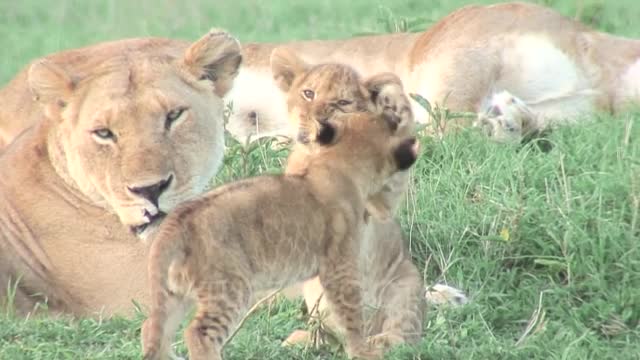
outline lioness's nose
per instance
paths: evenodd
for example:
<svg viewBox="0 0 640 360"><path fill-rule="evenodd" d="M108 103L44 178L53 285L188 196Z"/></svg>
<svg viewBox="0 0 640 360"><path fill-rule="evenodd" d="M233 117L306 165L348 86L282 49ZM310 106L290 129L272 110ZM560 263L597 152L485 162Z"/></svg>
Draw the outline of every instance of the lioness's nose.
<svg viewBox="0 0 640 360"><path fill-rule="evenodd" d="M136 187L127 187L130 192L134 194L142 197L150 201L154 206L158 207L158 200L160 196L170 185L173 179L173 175L171 175L163 180L154 184L146 186Z"/></svg>

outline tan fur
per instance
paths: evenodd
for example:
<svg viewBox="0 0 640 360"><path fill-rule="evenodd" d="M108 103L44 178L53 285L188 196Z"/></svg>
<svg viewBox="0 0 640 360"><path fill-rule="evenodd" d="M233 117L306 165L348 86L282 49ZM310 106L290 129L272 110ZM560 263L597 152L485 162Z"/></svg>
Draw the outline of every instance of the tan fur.
<svg viewBox="0 0 640 360"><path fill-rule="evenodd" d="M363 111L384 115L401 135L413 134L414 122L408 99L404 93L401 81L396 75L389 73L376 74L365 80L350 66L339 64L308 65L292 51L285 48L277 48L271 58L273 75L280 88L287 93L287 103L294 135L299 141L287 164L287 173L295 174L306 170L307 163L305 150L314 139L309 135L318 133L317 126L342 114ZM365 305L369 310L366 315L366 333L375 344L383 348L405 342L414 342L421 337L424 306L424 288L419 272L413 264L398 223L388 218L399 204L407 187L409 174L406 170L391 177L378 195L369 198L366 206L368 213L374 216L367 224L363 233L365 244L360 258ZM324 295L324 290L319 280L315 278L303 284L303 292L307 308L321 314L325 325L338 333L344 332L332 311L334 307ZM314 93L313 100L304 94L310 91ZM340 106L341 100L347 102ZM354 163L354 168L360 165Z"/></svg>
<svg viewBox="0 0 640 360"><path fill-rule="evenodd" d="M165 39L135 39L103 44L34 62L25 73L25 81L39 108L32 113L37 125L28 129L0 155L0 302L6 300L7 282L18 283L15 303L20 313L32 311L38 302L47 302L50 311L84 315L130 314L134 309L132 300L146 306L148 298L145 273L148 245L133 234L131 229L140 230L143 238L153 226L144 231L144 225L159 219L179 203L204 191L221 164L223 152L223 103L221 98L230 87L241 61L240 46L236 40L225 32L214 31L192 44L180 45Z"/></svg>
<svg viewBox="0 0 640 360"><path fill-rule="evenodd" d="M255 177L224 185L195 200L182 204L161 224L150 250L149 274L153 304L149 317L142 326L144 359L166 359L178 324L184 315L185 304L196 303L197 312L184 334L190 360L221 359L221 349L227 338L249 306L253 292L273 287L281 287L318 275L339 322L346 330L346 351L351 358L379 359L382 352L365 343L361 287L360 251L367 246L367 238L362 236L366 200L382 190L387 179L401 169L407 169L417 158L417 143L414 137L396 135L396 129L386 118L365 113L338 115L317 125L317 136L302 150L306 167L297 158L295 174Z"/></svg>

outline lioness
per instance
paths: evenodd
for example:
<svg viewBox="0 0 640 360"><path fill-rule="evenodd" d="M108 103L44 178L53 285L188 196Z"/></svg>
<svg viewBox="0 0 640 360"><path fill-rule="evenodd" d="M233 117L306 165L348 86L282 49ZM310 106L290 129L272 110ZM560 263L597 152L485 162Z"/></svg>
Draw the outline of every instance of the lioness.
<svg viewBox="0 0 640 360"><path fill-rule="evenodd" d="M346 329L346 352L351 358L376 359L382 355L380 350L371 348L365 343L362 311L360 251L368 246L369 239L362 236L367 199L382 191L384 184L396 172L408 169L416 161L418 145L415 137L397 134L397 127L382 116L375 116L369 113L345 114L319 122L311 144L302 151L306 167L296 160L295 174L276 176L261 176L234 182L213 190L202 197L180 205L163 221L151 246L148 272L153 304L149 317L142 326L144 359L166 359L170 352L170 345L185 310L185 304L196 303L198 312L184 333L190 359L221 359L221 348L247 308L255 291L289 284L318 275L340 324Z"/></svg>
<svg viewBox="0 0 640 360"><path fill-rule="evenodd" d="M37 111L32 109L37 125L28 129L0 154L0 301L6 300L7 290L17 283L14 303L20 313L32 311L38 302L47 304L51 312L84 315L132 313L134 300L147 305L146 263L148 247L137 235L144 237L163 215L181 202L203 191L221 164L223 153L223 97L230 87L241 63L240 44L227 32L213 31L192 44L181 45L166 39L134 39L104 44L67 54L67 58L34 62L25 75L32 96L41 108Z"/></svg>
<svg viewBox="0 0 640 360"><path fill-rule="evenodd" d="M276 83L286 95L292 137L298 140L287 164L287 175L306 171L307 165L304 149L310 144L314 144L313 134L319 133L318 127L337 116L342 119L344 113L365 112L385 115L399 135L408 136L414 133L414 122L408 99L405 94L400 79L392 73L376 74L364 80L352 67L342 64L308 64L287 48L277 48L271 55L272 72ZM365 226L363 234L367 246L362 249L360 262L363 286L364 302L368 311L366 315L366 332L371 342L383 348L400 343L417 341L421 336L424 307L424 286L419 272L413 264L399 224L391 218L381 222L382 217L392 215L398 206L408 184L409 172L401 171L392 176L378 194L367 201L367 211L376 216ZM315 315L320 314L324 324L335 332L343 332L335 318L328 309L332 308L317 277L304 283L303 292L307 308ZM439 302L456 302L466 300L460 292L452 288L441 286L437 294ZM306 332L296 331L286 340L285 344L310 340ZM301 169L297 169L298 162Z"/></svg>
<svg viewBox="0 0 640 360"><path fill-rule="evenodd" d="M495 140L508 140L521 137L516 131L523 128L518 120L524 117L518 104L524 105L527 113L535 114L535 131L560 123L576 120L578 115L595 111L618 112L630 102L640 102L640 41L616 36L593 30L546 7L529 3L505 3L488 6L466 6L446 16L424 32L387 34L339 40L300 41L283 44L299 53L309 63L332 62L348 64L366 77L382 72L394 72L399 76L408 93L419 93L432 103L440 103L454 111L469 111L485 114L478 124L488 135L507 134ZM234 113L229 121L228 130L239 138L255 138L266 135L286 135L288 131L286 99L278 91L270 70L269 55L279 44L246 44L242 50L246 60L233 89L227 97L233 104ZM417 123L428 123L430 119L425 109L413 101L412 106ZM501 93L506 92L520 102L504 102Z"/></svg>

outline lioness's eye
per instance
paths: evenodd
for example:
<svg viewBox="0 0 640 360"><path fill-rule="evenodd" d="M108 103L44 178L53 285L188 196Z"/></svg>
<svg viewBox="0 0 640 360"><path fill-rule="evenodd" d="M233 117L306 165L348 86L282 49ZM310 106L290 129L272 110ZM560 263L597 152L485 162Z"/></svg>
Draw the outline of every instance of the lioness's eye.
<svg viewBox="0 0 640 360"><path fill-rule="evenodd" d="M186 107L179 107L168 112L166 116L165 123L165 129L169 130L174 122L179 119L182 115L187 109Z"/></svg>
<svg viewBox="0 0 640 360"><path fill-rule="evenodd" d="M351 104L353 102L349 100L342 99L337 102L337 104L340 106L346 106Z"/></svg>
<svg viewBox="0 0 640 360"><path fill-rule="evenodd" d="M315 95L314 91L307 89L305 90L303 90L302 93L303 98L308 101L312 101L314 99Z"/></svg>
<svg viewBox="0 0 640 360"><path fill-rule="evenodd" d="M102 128L91 131L93 132L91 133L96 137L101 140L106 140L115 141L115 136L113 132L110 129L106 128Z"/></svg>

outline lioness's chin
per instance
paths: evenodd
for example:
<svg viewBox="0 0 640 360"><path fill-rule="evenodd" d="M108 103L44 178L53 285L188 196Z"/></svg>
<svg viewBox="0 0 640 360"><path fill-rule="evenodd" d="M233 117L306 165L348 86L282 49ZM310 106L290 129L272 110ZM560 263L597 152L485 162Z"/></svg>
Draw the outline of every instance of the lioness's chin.
<svg viewBox="0 0 640 360"><path fill-rule="evenodd" d="M166 216L165 212L160 211L155 215L149 218L150 221L146 223L134 226L130 226L130 231L137 237L144 241L146 241L155 231L159 225Z"/></svg>

